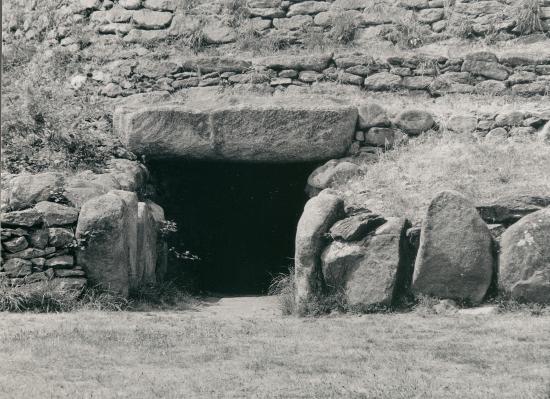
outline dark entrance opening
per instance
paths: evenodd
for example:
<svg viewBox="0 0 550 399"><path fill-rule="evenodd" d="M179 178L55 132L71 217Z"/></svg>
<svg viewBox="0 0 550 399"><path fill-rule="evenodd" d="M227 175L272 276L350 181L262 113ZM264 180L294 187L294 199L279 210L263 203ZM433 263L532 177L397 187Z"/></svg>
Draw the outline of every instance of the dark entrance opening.
<svg viewBox="0 0 550 399"><path fill-rule="evenodd" d="M266 293L273 275L286 271L293 262L295 229L307 198L304 189L308 176L317 165L312 163L272 164L189 161L164 161L153 161L150 167L160 192L158 201L164 208L167 219L175 221L179 227L175 237L180 252L186 250L199 257L199 261L170 262L168 278L176 279L182 276L196 288L203 292L227 294L257 294Z"/></svg>

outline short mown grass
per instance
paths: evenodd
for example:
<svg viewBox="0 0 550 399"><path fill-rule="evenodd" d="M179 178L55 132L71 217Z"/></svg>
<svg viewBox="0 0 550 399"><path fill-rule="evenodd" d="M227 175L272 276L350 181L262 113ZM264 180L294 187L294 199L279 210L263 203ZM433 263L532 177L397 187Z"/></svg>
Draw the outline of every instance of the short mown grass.
<svg viewBox="0 0 550 399"><path fill-rule="evenodd" d="M520 312L480 317L410 313L314 318L274 317L233 317L200 312L108 312L87 311L61 314L0 314L0 397L13 398L51 397L106 398L334 398L475 398L546 399L550 392L550 318L530 316Z"/></svg>
<svg viewBox="0 0 550 399"><path fill-rule="evenodd" d="M377 163L363 165L364 173L336 185L350 203L367 207L373 211L388 216L405 216L413 222L419 222L431 200L438 192L449 189L459 191L476 203L487 202L503 196L518 194L527 194L550 195L550 146L534 138L521 141L479 139L449 132L449 133L430 133L412 140L407 144L382 154Z"/></svg>

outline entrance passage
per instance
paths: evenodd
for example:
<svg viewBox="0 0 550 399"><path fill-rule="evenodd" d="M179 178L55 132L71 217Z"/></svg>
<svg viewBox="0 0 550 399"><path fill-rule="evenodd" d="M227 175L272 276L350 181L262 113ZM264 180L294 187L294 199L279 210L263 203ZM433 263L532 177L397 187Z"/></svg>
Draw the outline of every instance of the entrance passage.
<svg viewBox="0 0 550 399"><path fill-rule="evenodd" d="M201 260L179 264L172 261L169 273L173 278L182 273L187 280L192 280L196 288L206 292L226 294L259 294L266 293L273 275L287 271L293 263L295 230L306 200L304 189L308 176L317 165L312 163L274 164L180 161L155 161L149 166L161 191L159 202L164 207L167 220L174 220L178 224L177 241L180 245L179 253L186 249Z"/></svg>

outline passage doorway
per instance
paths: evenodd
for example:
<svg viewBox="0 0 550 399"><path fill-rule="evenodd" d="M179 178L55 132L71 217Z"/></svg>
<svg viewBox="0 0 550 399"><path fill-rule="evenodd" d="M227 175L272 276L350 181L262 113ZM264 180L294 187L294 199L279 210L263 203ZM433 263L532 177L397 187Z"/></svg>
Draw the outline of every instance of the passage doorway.
<svg viewBox="0 0 550 399"><path fill-rule="evenodd" d="M178 230L172 240L179 253L187 250L201 260L178 262L174 260L169 265L168 278L182 278L192 282L194 287L205 293L246 295L247 294L266 294L273 275L287 271L293 263L295 230L307 198L304 191L307 178L317 165L313 163L294 163L280 164L165 160L152 162L149 166L160 192L159 204L165 209L166 219L177 222Z"/></svg>

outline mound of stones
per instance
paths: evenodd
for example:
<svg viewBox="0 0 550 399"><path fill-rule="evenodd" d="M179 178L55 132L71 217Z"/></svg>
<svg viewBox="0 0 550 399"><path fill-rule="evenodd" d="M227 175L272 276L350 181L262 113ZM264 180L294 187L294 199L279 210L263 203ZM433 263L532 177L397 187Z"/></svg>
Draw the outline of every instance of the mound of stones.
<svg viewBox="0 0 550 399"><path fill-rule="evenodd" d="M497 284L501 294L518 300L543 304L550 302L550 196L521 195L516 197L504 197L490 204L475 205L460 193L453 191L444 191L435 196L428 208L420 229L410 226L408 220L374 214L366 209L346 208L335 190L325 189L307 203L299 223L296 245L296 264L297 300L300 307L313 297L336 293L343 294L351 308L367 311L396 304L400 299L412 295L425 295L477 306L490 295L490 287Z"/></svg>
<svg viewBox="0 0 550 399"><path fill-rule="evenodd" d="M164 270L164 245L158 233L162 225L164 216L161 208L152 202L139 202L136 192L144 188L148 174L146 169L139 163L123 159L111 160L104 173L98 174L86 171L71 175L53 172L7 176L3 177L1 222L2 260L0 266L0 280L9 286L27 290L35 288L42 291L44 286L52 290L79 291L87 284L98 286L125 296L132 287L157 281L156 273Z"/></svg>

